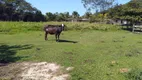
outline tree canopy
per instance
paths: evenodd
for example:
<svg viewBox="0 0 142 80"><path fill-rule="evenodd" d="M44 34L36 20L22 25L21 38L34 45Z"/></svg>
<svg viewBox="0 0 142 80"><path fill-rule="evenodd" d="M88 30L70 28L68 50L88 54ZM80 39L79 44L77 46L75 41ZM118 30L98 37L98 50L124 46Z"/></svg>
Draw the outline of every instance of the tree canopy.
<svg viewBox="0 0 142 80"><path fill-rule="evenodd" d="M77 11L73 11L72 13L72 17L75 18L79 18L80 15L79 14Z"/></svg>
<svg viewBox="0 0 142 80"><path fill-rule="evenodd" d="M95 11L97 8L101 10L100 11L95 13L96 14L90 17L91 21L95 21L100 19L100 21L103 21L105 19L116 19L116 20L118 19L123 20L127 20L135 23L140 22L142 22L142 0L132 0L127 3L122 5L123 4L116 4L114 5L113 4L114 0L82 0L85 6L85 7L89 8L93 8ZM109 5L113 5L113 6L114 7L107 7L107 2L111 4ZM102 8L105 6L106 6L106 8ZM104 3L101 3L102 2ZM103 4L105 5L102 5Z"/></svg>
<svg viewBox="0 0 142 80"><path fill-rule="evenodd" d="M115 7L109 10L109 18L118 19L123 19L128 20L133 22L137 22L142 21L142 0L132 0L126 4L122 5L118 5Z"/></svg>
<svg viewBox="0 0 142 80"><path fill-rule="evenodd" d="M101 11L107 10L109 8L113 5L114 1L115 0L82 0L82 2L85 8L87 8L89 10L94 9L98 11L98 10Z"/></svg>
<svg viewBox="0 0 142 80"><path fill-rule="evenodd" d="M42 15L41 11L37 9L36 8L31 6L32 5L24 0L0 0L0 20L11 21L45 21L45 19L44 15Z"/></svg>
<svg viewBox="0 0 142 80"><path fill-rule="evenodd" d="M43 15L41 12L41 11L34 7L29 3L24 0L0 0L0 20L7 21L66 21L71 19L75 19L86 18L90 19L92 21L98 20L99 21L103 21L103 19L108 19L106 18L113 19L123 19L128 20L134 22L138 22L142 21L142 0L132 0L129 2L123 5L114 5L115 0L82 0L82 2L85 8L87 8L89 10L93 9L97 11L95 12L97 13L93 14L90 12L89 11L84 14L84 15L80 17L79 13L77 11L73 11L71 15L70 16L69 12L60 13L56 12L56 13L47 12L46 15Z"/></svg>

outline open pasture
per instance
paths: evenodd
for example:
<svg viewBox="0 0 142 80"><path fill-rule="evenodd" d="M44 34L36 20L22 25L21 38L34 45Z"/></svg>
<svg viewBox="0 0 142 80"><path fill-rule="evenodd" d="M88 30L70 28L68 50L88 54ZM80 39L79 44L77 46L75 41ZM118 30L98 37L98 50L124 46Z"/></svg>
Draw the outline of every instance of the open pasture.
<svg viewBox="0 0 142 80"><path fill-rule="evenodd" d="M20 26L14 25L19 28L12 28L1 25L6 25L6 22L0 22L1 28L0 27L1 32L0 37L0 61L3 62L10 62L8 63L15 62L31 61L36 62L47 62L51 63L51 62L59 64L65 67L74 67L74 69L73 70L69 72L71 76L71 80L128 80L138 80L136 79L141 80L141 76L140 74L142 71L142 37L141 33L139 34L135 34L131 32L127 31L121 30L118 28L111 28L105 27L109 30L107 30L101 27L97 28L89 27L85 27L85 29L81 28L81 27L87 26L83 24L80 24L85 26L82 26L78 25L80 28L73 28L70 26L75 24L70 24L68 28L67 27L68 30L62 32L60 38L61 40L58 42L55 41L55 36L51 35L48 36L48 41L44 41L44 31L42 31L42 24L46 24L44 23L35 23L41 25L39 26L35 25L36 29L34 28L30 28L30 26ZM5 28L2 29L2 27L6 27L4 31L1 31ZM10 30L11 33L8 33L7 30ZM30 31L26 31L27 27ZM10 21L9 24L13 25ZM20 22L22 23L26 25L24 22ZM67 26L70 23L66 23ZM20 25L18 22L16 24ZM90 23L85 23L88 24Z"/></svg>

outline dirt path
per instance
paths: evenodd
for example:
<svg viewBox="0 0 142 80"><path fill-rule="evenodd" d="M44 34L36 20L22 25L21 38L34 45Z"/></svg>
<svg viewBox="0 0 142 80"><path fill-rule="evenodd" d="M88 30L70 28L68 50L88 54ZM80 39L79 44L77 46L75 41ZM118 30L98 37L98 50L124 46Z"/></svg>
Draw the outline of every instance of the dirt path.
<svg viewBox="0 0 142 80"><path fill-rule="evenodd" d="M0 66L0 79L19 80L69 80L70 78L70 74L69 76L68 71L72 70L74 68L72 67L65 68L61 66L54 63L40 62L23 62L21 63L14 63L4 66Z"/></svg>

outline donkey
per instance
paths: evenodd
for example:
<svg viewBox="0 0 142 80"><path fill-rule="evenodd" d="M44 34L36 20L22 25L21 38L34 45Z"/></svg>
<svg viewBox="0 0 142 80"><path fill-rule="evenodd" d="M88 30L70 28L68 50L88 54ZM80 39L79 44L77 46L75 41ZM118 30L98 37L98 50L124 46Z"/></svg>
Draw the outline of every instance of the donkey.
<svg viewBox="0 0 142 80"><path fill-rule="evenodd" d="M64 26L64 24L60 25L46 25L44 26L45 36L45 40L48 40L47 35L49 34L54 35L55 34L56 41L59 41L59 38L61 33L64 29L65 24Z"/></svg>

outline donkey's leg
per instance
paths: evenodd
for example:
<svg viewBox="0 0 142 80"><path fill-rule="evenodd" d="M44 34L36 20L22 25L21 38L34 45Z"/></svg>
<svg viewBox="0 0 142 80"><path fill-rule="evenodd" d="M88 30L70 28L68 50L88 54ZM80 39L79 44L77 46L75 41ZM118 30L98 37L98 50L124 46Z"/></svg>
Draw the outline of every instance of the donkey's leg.
<svg viewBox="0 0 142 80"><path fill-rule="evenodd" d="M48 40L47 36L48 34L48 32L45 32L45 40Z"/></svg>
<svg viewBox="0 0 142 80"><path fill-rule="evenodd" d="M58 42L60 39L59 40L60 34L60 32L58 35Z"/></svg>
<svg viewBox="0 0 142 80"><path fill-rule="evenodd" d="M57 35L59 34L55 34L56 42L57 40Z"/></svg>

